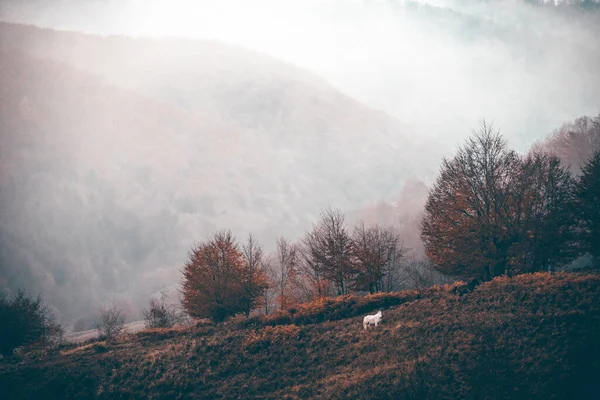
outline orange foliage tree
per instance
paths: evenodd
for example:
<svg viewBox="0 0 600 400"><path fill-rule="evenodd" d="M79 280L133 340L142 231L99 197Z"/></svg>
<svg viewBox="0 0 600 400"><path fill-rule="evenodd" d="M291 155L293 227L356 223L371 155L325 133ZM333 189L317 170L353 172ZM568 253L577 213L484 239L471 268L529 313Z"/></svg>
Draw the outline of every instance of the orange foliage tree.
<svg viewBox="0 0 600 400"><path fill-rule="evenodd" d="M190 251L188 260L183 268L183 307L192 317L205 318L211 318L215 321L222 321L234 314L245 312L252 308L254 303L261 296L261 289L264 285L264 280L261 273L248 263L230 231L221 231L214 234L212 239L199 244Z"/></svg>

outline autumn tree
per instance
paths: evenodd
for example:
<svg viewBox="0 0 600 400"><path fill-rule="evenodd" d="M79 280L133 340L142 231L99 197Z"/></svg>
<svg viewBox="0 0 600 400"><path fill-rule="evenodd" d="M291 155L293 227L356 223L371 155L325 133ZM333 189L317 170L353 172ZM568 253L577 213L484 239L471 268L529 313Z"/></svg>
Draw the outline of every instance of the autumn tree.
<svg viewBox="0 0 600 400"><path fill-rule="evenodd" d="M593 157L583 166L581 175L576 184L576 208L581 230L580 237L581 250L589 253L595 258L596 263L600 258L600 151L597 151Z"/></svg>
<svg viewBox="0 0 600 400"><path fill-rule="evenodd" d="M194 247L190 252L183 270L183 305L188 314L194 317L205 318L209 317L216 321L224 321L228 316L247 311L249 302L251 305L260 294L260 290L249 286L251 282L259 283L255 276L250 280L251 273L243 254L230 231L221 231L214 234L213 238Z"/></svg>
<svg viewBox="0 0 600 400"><path fill-rule="evenodd" d="M507 148L505 140L484 123L479 131L473 136L452 160L444 160L441 171L428 198L422 223L422 236L428 255L443 273L466 278L476 277L490 279L498 275L546 270L565 263L574 257L573 236L573 180L557 156L539 153L534 153L523 159Z"/></svg>
<svg viewBox="0 0 600 400"><path fill-rule="evenodd" d="M323 278L332 282L336 285L337 289L339 295L348 293L349 289L349 285L355 275L356 269L353 261L352 246L352 239L345 225L345 215L340 211L329 208L321 213L321 220L306 236L304 242L306 246L306 256Z"/></svg>
<svg viewBox="0 0 600 400"><path fill-rule="evenodd" d="M505 273L508 265L510 233L505 230L506 213L510 203L510 193L515 175L519 167L519 158L516 153L508 149L505 141L501 135L484 122L480 130L473 135L451 160L444 159L440 173L427 199L422 225L422 235L427 254L442 272L456 276L467 277L477 276L486 279Z"/></svg>

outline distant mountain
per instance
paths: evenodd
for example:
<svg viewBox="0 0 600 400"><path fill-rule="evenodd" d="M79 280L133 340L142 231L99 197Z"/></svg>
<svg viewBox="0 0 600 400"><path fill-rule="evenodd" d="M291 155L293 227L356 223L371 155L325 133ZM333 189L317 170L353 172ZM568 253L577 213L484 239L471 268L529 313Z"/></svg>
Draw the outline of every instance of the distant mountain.
<svg viewBox="0 0 600 400"><path fill-rule="evenodd" d="M321 207L329 204L344 209L355 209L379 199L391 199L409 178L428 180L434 175L441 153L438 147L420 141L406 126L386 114L369 109L334 89L315 75L262 54L216 42L95 36L0 23L0 286L12 290L21 287L44 294L66 319L87 314L102 302L117 299L129 303L133 311L146 302L153 289L178 282L180 268L191 245L219 228L231 228L241 240L248 232L255 232L269 249L279 234L294 238L309 228Z"/></svg>

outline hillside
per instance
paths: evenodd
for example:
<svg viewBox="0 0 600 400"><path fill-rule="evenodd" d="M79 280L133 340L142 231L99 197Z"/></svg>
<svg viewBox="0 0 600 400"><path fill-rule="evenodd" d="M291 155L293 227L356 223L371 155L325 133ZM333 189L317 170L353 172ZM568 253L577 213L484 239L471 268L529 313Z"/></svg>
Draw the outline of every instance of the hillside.
<svg viewBox="0 0 600 400"><path fill-rule="evenodd" d="M238 237L254 232L269 250L280 235L296 238L309 228L321 208L329 204L342 209L352 209L399 192L407 178L424 179L434 173L440 153L411 135L407 126L342 94L312 74L259 53L216 42L97 36L0 23L0 208L0 288L13 291L20 287L34 293L41 292L67 326L79 317L90 317L103 302L118 300L134 320L154 290L179 282L179 270L190 246L220 228L231 228Z"/></svg>
<svg viewBox="0 0 600 400"><path fill-rule="evenodd" d="M462 296L455 294L454 286L431 288L422 293L407 292L323 301L265 319L240 320L219 326L201 325L191 329L143 332L113 345L100 343L68 348L41 360L30 354L21 361L3 362L0 366L0 386L9 398L294 398L401 398L411 399L470 398L476 399L507 398L545 399L550 398L592 398L600 371L600 276L560 273L524 275L513 278L497 278ZM383 323L377 328L364 332L360 321L364 313L383 309Z"/></svg>

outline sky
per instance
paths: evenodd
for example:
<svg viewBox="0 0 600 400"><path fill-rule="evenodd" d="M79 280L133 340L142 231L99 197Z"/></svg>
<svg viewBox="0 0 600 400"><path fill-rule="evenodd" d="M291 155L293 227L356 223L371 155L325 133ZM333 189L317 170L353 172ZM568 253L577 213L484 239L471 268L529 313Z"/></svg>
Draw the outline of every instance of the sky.
<svg viewBox="0 0 600 400"><path fill-rule="evenodd" d="M252 1L232 0L90 0L77 2L72 0L33 0L13 2L3 0L0 18L57 28L105 34L122 34L138 36L171 36L218 40L256 50L315 72L341 91L373 108L387 112L412 127L415 132L454 148L484 119L493 122L507 137L511 146L522 152L563 123L585 114L596 115L600 110L600 75L595 71L600 63L600 46L597 41L600 18L580 15L571 17L512 1L460 1L427 0L418 2L373 0L256 0Z"/></svg>

